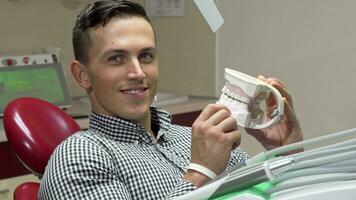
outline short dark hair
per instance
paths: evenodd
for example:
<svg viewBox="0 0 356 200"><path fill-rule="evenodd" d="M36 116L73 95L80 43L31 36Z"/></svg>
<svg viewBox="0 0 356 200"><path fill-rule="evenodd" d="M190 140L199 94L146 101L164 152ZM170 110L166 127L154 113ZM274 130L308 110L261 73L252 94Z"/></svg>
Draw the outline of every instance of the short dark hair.
<svg viewBox="0 0 356 200"><path fill-rule="evenodd" d="M72 38L73 48L75 59L84 64L87 64L89 60L88 55L88 49L91 43L88 30L91 28L95 28L104 27L112 18L117 17L123 17L121 18L137 16L141 17L151 24L150 20L146 13L145 9L139 4L133 1L129 0L103 0L93 3L89 4L82 10L78 16L74 27L72 33Z"/></svg>

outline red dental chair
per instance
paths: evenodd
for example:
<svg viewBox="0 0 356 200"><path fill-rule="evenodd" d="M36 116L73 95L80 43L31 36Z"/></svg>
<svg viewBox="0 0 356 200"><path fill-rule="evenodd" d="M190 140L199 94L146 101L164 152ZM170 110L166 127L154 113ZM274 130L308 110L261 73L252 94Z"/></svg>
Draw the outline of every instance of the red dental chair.
<svg viewBox="0 0 356 200"><path fill-rule="evenodd" d="M26 167L36 175L41 177L44 172L48 160L53 151L59 143L72 134L80 130L80 126L66 113L55 105L39 99L28 97L23 97L12 101L8 104L4 112L3 120L4 122L4 129L9 143L19 158ZM39 188L39 183L29 182L18 185L14 192L14 200L33 200L37 199L37 195Z"/></svg>

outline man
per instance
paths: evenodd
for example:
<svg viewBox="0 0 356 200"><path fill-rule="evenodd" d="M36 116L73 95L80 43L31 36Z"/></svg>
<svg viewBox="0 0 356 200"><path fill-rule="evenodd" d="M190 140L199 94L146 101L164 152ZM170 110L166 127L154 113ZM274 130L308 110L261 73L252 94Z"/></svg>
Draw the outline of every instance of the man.
<svg viewBox="0 0 356 200"><path fill-rule="evenodd" d="M73 31L73 42L75 58L71 65L72 74L80 86L86 90L92 106L92 111L88 130L74 134L57 147L48 164L42 181L39 195L41 199L167 199L182 195L203 185L214 176L239 163L244 164L248 156L237 147L240 142L240 135L235 121L226 107L219 105L208 105L194 123L192 129L171 124L169 113L150 106L156 93L158 74L155 33L143 8L138 4L128 0L110 0L97 2L87 6L79 15ZM280 82L275 79L264 79L275 87L285 96L286 114L285 119L272 130L250 132L268 149L301 140L302 136L298 122L291 107L291 99Z"/></svg>

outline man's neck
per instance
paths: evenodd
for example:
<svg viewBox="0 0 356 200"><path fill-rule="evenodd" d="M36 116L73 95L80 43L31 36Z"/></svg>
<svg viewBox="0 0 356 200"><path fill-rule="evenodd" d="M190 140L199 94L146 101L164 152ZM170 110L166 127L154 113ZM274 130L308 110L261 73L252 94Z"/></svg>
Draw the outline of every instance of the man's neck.
<svg viewBox="0 0 356 200"><path fill-rule="evenodd" d="M151 113L152 112L148 111L148 115L142 120L138 121L139 124L144 127L144 128L147 132L151 134L155 137L156 137L157 133L153 130L152 126Z"/></svg>

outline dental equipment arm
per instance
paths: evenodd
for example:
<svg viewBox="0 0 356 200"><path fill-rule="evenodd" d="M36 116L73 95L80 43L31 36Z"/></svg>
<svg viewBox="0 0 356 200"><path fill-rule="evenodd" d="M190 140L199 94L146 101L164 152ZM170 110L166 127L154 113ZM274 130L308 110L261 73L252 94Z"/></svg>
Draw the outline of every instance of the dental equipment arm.
<svg viewBox="0 0 356 200"><path fill-rule="evenodd" d="M355 167L356 161L356 128L354 128L325 136L311 139L299 143L287 145L284 150L279 148L278 153L284 152L286 150L314 145L319 145L325 142L335 143L335 139L346 139L347 141L329 145L286 156L274 157L266 156L266 160L260 160L257 162L248 162L246 166L228 171L222 176L214 179L206 185L198 189L180 197L176 200L183 200L194 199L201 200L214 199L215 196L217 200L239 200L246 199L246 194L254 194L254 187L264 184L268 186L256 197L247 199L260 200L296 200L319 199L331 200L337 196L342 194L343 199L352 200L356 192L356 171ZM275 155L276 151L272 152L266 152L266 154ZM347 139L351 136L355 137L352 139Z"/></svg>
<svg viewBox="0 0 356 200"><path fill-rule="evenodd" d="M258 154L249 160L247 162L248 166L250 164L261 162L286 153L299 149L301 149L315 145L325 142L332 142L336 140L336 139L345 138L349 137L356 134L356 128L346 130L336 133L332 134L323 136L317 138L313 138L284 146L265 152ZM339 147L342 145L352 145L352 141L344 141L346 142L341 142L336 144L325 147L322 147L308 151L308 153L312 153L312 152L324 150L327 148L334 148ZM290 156L295 156L295 157L301 154L306 155L306 152L301 152L303 153L298 153Z"/></svg>
<svg viewBox="0 0 356 200"><path fill-rule="evenodd" d="M213 32L215 32L223 25L224 21L224 20L219 11L214 1L215 0L194 0L195 3L205 19L209 25Z"/></svg>
<svg viewBox="0 0 356 200"><path fill-rule="evenodd" d="M218 103L225 105L231 112L233 117L236 119L237 123L240 127L255 129L262 129L270 127L278 123L283 116L284 106L283 98L277 89L263 81L248 75L229 68L225 68L224 76L226 80L226 83L222 90L222 93ZM275 96L277 107L269 114L267 109L263 109L263 103L265 103L270 94Z"/></svg>

